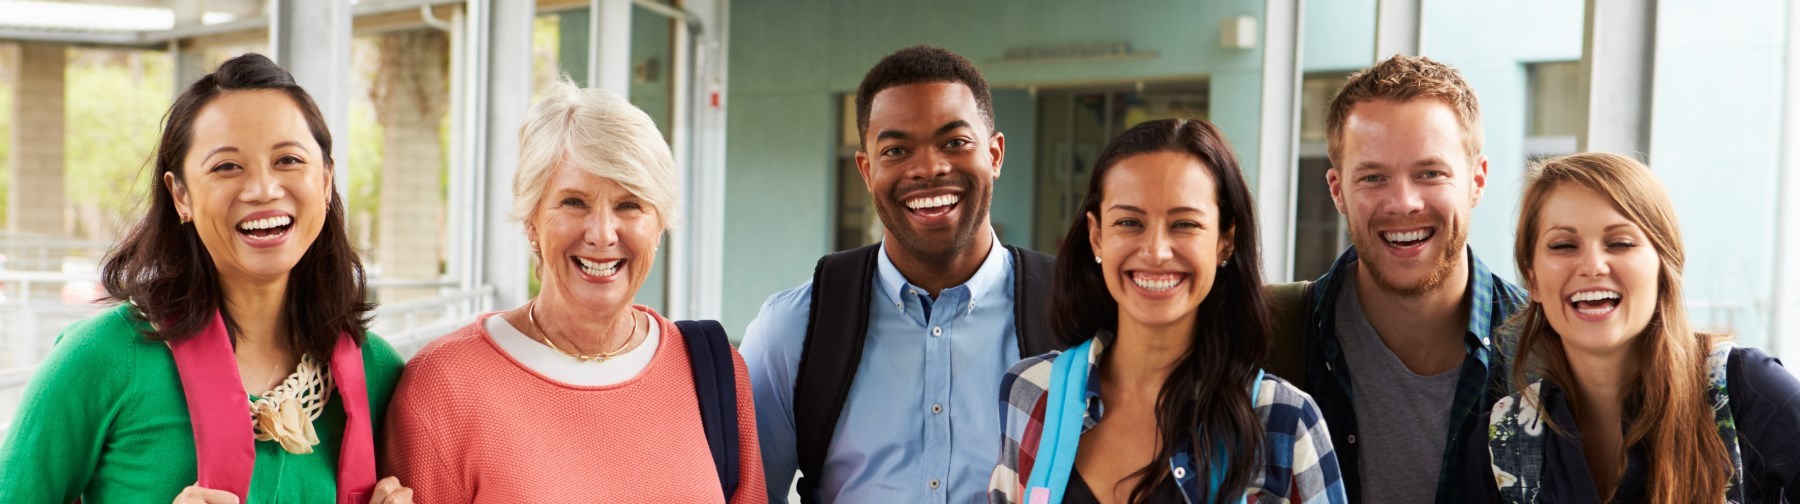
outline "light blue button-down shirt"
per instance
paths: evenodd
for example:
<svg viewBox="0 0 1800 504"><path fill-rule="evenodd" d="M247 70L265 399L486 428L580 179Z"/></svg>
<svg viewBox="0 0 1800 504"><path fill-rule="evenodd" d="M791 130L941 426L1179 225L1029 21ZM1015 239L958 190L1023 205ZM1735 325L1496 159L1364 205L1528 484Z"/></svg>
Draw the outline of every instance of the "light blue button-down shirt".
<svg viewBox="0 0 1800 504"><path fill-rule="evenodd" d="M933 301L925 289L912 286L890 261L885 243L878 258L877 295L871 296L869 329L861 362L827 452L820 492L826 502L869 503L985 503L989 477L995 466L1002 433L996 403L1002 376L1019 358L1013 318L1013 259L996 238L986 259L968 283L944 290ZM811 283L770 296L747 329L740 350L748 366L755 397L757 422L771 502L786 502L798 466L793 405L794 385L810 315Z"/></svg>

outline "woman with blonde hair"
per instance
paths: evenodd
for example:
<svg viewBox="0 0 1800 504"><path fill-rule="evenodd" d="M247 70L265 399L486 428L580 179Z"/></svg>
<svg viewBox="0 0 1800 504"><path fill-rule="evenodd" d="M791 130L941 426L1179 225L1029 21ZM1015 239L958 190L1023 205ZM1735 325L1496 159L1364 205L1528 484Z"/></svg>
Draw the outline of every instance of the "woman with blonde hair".
<svg viewBox="0 0 1800 504"><path fill-rule="evenodd" d="M1634 159L1602 152L1551 158L1533 169L1523 197L1514 254L1532 301L1513 321L1518 333L1513 380L1518 391L1493 406L1488 437L1471 448L1470 480L1488 489L1477 497L1492 502L1783 502L1792 494L1800 459L1800 444L1794 435L1800 419L1800 382L1763 351L1733 345L1726 336L1695 331L1687 321L1682 288L1683 242L1671 200L1649 169Z"/></svg>
<svg viewBox="0 0 1800 504"><path fill-rule="evenodd" d="M400 383L387 427L386 462L428 502L766 502L748 372L716 322L672 322L633 300L649 275L660 240L680 206L675 169L668 146L649 117L624 99L600 89L579 89L565 79L552 85L521 126L520 162L513 183L514 217L522 220L542 287L537 297L514 309L488 315L426 346L413 359Z"/></svg>

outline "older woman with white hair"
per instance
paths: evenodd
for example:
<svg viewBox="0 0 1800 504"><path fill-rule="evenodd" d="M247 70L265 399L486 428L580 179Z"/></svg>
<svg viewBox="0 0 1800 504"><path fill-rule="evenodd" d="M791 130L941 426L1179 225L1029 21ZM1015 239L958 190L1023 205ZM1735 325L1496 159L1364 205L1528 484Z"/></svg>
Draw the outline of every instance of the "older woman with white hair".
<svg viewBox="0 0 1800 504"><path fill-rule="evenodd" d="M481 316L475 322L426 346L410 362L389 409L384 464L413 488L420 502L766 502L748 372L716 323L673 323L632 300L649 276L661 236L679 208L677 179L668 146L647 114L602 89L580 89L565 80L553 84L522 125L520 162L514 181L514 217L521 221L535 259L542 292L521 307Z"/></svg>

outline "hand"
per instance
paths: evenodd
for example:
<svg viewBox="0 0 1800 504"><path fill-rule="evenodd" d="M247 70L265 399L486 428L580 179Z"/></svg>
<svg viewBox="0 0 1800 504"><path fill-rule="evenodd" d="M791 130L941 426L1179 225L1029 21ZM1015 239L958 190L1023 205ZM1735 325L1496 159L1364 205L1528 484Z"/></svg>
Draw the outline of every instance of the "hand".
<svg viewBox="0 0 1800 504"><path fill-rule="evenodd" d="M239 504L240 502L236 495L226 491L209 489L201 487L196 484L183 489L183 491L175 497L173 504Z"/></svg>
<svg viewBox="0 0 1800 504"><path fill-rule="evenodd" d="M413 490L400 484L397 478L392 475L379 481L373 490L370 504L413 504Z"/></svg>

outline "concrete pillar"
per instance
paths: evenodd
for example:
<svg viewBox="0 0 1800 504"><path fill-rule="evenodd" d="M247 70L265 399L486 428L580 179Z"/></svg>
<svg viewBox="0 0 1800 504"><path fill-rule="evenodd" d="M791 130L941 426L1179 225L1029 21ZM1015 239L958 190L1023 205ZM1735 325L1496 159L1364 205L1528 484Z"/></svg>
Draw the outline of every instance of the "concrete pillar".
<svg viewBox="0 0 1800 504"><path fill-rule="evenodd" d="M383 65L374 84L377 112L384 129L378 236L375 258L385 279L436 280L441 274L440 266L444 200L439 177L444 166L444 152L438 128L448 110L447 67L448 36L442 31L422 30L382 35ZM382 291L384 303L435 294L435 289L396 289Z"/></svg>
<svg viewBox="0 0 1800 504"><path fill-rule="evenodd" d="M7 229L11 231L57 235L66 234L66 199L64 195L64 148L66 47L58 44L24 43L20 45L19 78L16 88L10 162L12 173L10 187Z"/></svg>

